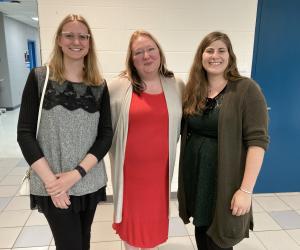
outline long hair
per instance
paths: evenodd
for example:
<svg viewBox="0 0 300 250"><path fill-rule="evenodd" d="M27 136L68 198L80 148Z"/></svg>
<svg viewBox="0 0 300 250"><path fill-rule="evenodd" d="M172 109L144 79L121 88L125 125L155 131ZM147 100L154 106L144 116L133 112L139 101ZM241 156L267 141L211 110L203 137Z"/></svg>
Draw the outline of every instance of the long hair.
<svg viewBox="0 0 300 250"><path fill-rule="evenodd" d="M183 97L183 111L184 115L191 115L196 114L204 110L205 106L205 102L207 97L208 91L208 84L207 73L202 64L203 53L208 46L215 41L220 40L225 43L229 54L229 59L228 64L224 72L224 78L227 80L232 81L245 78L241 76L237 68L236 57L233 51L232 45L230 40L228 36L224 33L216 31L206 35L198 46L190 72L188 80Z"/></svg>
<svg viewBox="0 0 300 250"><path fill-rule="evenodd" d="M84 58L83 78L83 82L88 85L99 85L103 82L103 78L100 73L98 66L97 56L96 56L94 39L92 34L91 29L87 22L82 16L75 14L69 14L62 20L56 32L55 37L54 47L51 55L49 64L51 71L51 79L52 79L62 84L65 80L64 73L65 69L63 59L64 55L60 46L59 45L59 41L61 34L63 28L65 24L76 21L84 24L87 28L90 35L89 42L89 50L87 54Z"/></svg>
<svg viewBox="0 0 300 250"><path fill-rule="evenodd" d="M166 63L166 59L162 49L156 38L151 34L148 32L144 30L136 30L131 36L128 47L127 52L126 62L125 66L125 70L121 72L120 76L128 78L131 83L133 87L133 91L138 94L142 93L145 89L145 83L143 82L136 69L133 62L133 56L132 45L136 39L137 39L142 36L150 38L156 45L158 48L160 55L160 62L159 73L164 76L167 77L172 77L174 76L173 72L167 69Z"/></svg>

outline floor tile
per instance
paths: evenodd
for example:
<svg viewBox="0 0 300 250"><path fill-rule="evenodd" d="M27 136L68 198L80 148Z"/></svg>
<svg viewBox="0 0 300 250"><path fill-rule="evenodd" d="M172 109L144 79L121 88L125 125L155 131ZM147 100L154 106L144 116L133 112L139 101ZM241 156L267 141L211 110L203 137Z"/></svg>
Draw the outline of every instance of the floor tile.
<svg viewBox="0 0 300 250"><path fill-rule="evenodd" d="M92 226L91 241L91 242L110 241L117 241L121 239L119 237L112 228L112 222L94 222Z"/></svg>
<svg viewBox="0 0 300 250"><path fill-rule="evenodd" d="M281 196L290 196L291 195L292 196L300 194L300 192L284 192L280 193L275 193L275 195L280 197Z"/></svg>
<svg viewBox="0 0 300 250"><path fill-rule="evenodd" d="M49 226L31 226L29 227L24 227L15 243L14 247L32 247L45 246L49 245L52 238L52 234L50 229Z"/></svg>
<svg viewBox="0 0 300 250"><path fill-rule="evenodd" d="M45 247L36 247L22 248L13 248L13 250L47 250L50 248L47 246L43 246Z"/></svg>
<svg viewBox="0 0 300 250"><path fill-rule="evenodd" d="M44 215L36 210L33 210L30 216L27 221L25 226L44 225L48 225L48 223Z"/></svg>
<svg viewBox="0 0 300 250"><path fill-rule="evenodd" d="M297 212L293 211L278 211L276 212L270 212L270 214L275 221L284 229L300 229L300 216Z"/></svg>
<svg viewBox="0 0 300 250"><path fill-rule="evenodd" d="M287 233L296 241L299 246L300 244L300 229L295 229L293 230L286 230Z"/></svg>
<svg viewBox="0 0 300 250"><path fill-rule="evenodd" d="M254 229L255 233L257 231L274 230L279 230L281 229L279 225L273 219L269 214L265 212L260 212L262 213L254 213Z"/></svg>
<svg viewBox="0 0 300 250"><path fill-rule="evenodd" d="M264 246L260 241L255 235L254 233L250 233L250 237L244 239L234 247L234 250L266 250L266 248Z"/></svg>
<svg viewBox="0 0 300 250"><path fill-rule="evenodd" d="M0 211L1 211L8 205L12 198L10 197L0 197Z"/></svg>
<svg viewBox="0 0 300 250"><path fill-rule="evenodd" d="M16 167L28 168L29 166L25 159L22 157L22 159L21 157L16 165Z"/></svg>
<svg viewBox="0 0 300 250"><path fill-rule="evenodd" d="M50 246L55 246L55 241L53 237L50 243Z"/></svg>
<svg viewBox="0 0 300 250"><path fill-rule="evenodd" d="M121 247L121 241L113 241L111 242L103 242L95 243L91 243L91 248L89 249L94 250L119 250L123 249Z"/></svg>
<svg viewBox="0 0 300 250"><path fill-rule="evenodd" d="M4 177L0 183L0 186L6 185L4 186L13 185L20 185L22 181L23 177L22 175L7 175L5 178Z"/></svg>
<svg viewBox="0 0 300 250"><path fill-rule="evenodd" d="M288 206L281 200L278 197L274 196L262 196L258 197L254 197L254 198L262 208L267 211L277 211L290 210L292 209Z"/></svg>
<svg viewBox="0 0 300 250"><path fill-rule="evenodd" d="M15 186L1 186L0 189L0 197L10 197L14 196L17 192L19 188L19 186L17 185Z"/></svg>
<svg viewBox="0 0 300 250"><path fill-rule="evenodd" d="M269 196L274 197L277 196L273 193L254 193L253 195L254 199L256 197L271 197Z"/></svg>
<svg viewBox="0 0 300 250"><path fill-rule="evenodd" d="M267 231L263 232L254 232L257 237L263 244L268 250L300 250L300 246L284 231Z"/></svg>
<svg viewBox="0 0 300 250"><path fill-rule="evenodd" d="M265 211L262 207L262 205L261 207L255 199L252 199L252 209L254 213L259 212L265 212Z"/></svg>
<svg viewBox="0 0 300 250"><path fill-rule="evenodd" d="M13 168L9 174L10 175L19 175L24 176L26 172L28 169L28 167L16 167L14 168Z"/></svg>
<svg viewBox="0 0 300 250"><path fill-rule="evenodd" d="M173 217L179 217L179 213L177 205L176 206L175 202L171 201L170 204L170 215L168 216Z"/></svg>
<svg viewBox="0 0 300 250"><path fill-rule="evenodd" d="M189 235L194 235L195 233L194 234L195 230L195 226L191 223L187 224L185 224L186 230L187 230Z"/></svg>
<svg viewBox="0 0 300 250"><path fill-rule="evenodd" d="M294 195L280 196L280 200L281 199L289 206L293 209L296 210L300 209L300 194L296 194L298 195Z"/></svg>
<svg viewBox="0 0 300 250"><path fill-rule="evenodd" d="M113 205L111 204L100 204L99 206L98 204L96 211L94 219L95 223L97 221L110 221L112 225L113 217Z"/></svg>
<svg viewBox="0 0 300 250"><path fill-rule="evenodd" d="M179 206L177 198L173 199L172 198L172 202L176 205L177 209Z"/></svg>
<svg viewBox="0 0 300 250"><path fill-rule="evenodd" d="M20 159L21 158L15 157L4 157L6 158L0 157L0 167L2 167L9 170L9 171L17 165ZM16 140L15 143L17 144Z"/></svg>
<svg viewBox="0 0 300 250"><path fill-rule="evenodd" d="M179 217L172 217L174 218L170 218L169 225L169 237L186 236L188 236L188 232L182 221Z"/></svg>
<svg viewBox="0 0 300 250"><path fill-rule="evenodd" d="M16 227L12 228L0 228L0 248L12 248L14 243L18 236L22 228L20 227Z"/></svg>
<svg viewBox="0 0 300 250"><path fill-rule="evenodd" d="M190 239L192 243L195 250L197 250L197 246L196 241L194 236L190 236Z"/></svg>
<svg viewBox="0 0 300 250"><path fill-rule="evenodd" d="M23 227L31 213L31 210L19 210L17 211L3 211L0 215L0 227Z"/></svg>
<svg viewBox="0 0 300 250"><path fill-rule="evenodd" d="M0 164L0 180L3 180L4 177L7 176L13 167L7 168L5 166L1 166Z"/></svg>
<svg viewBox="0 0 300 250"><path fill-rule="evenodd" d="M194 250L194 247L191 241L190 237L186 236L184 237L169 237L168 241L165 243L159 246L159 250Z"/></svg>
<svg viewBox="0 0 300 250"><path fill-rule="evenodd" d="M29 196L17 196L12 199L5 209L6 210L25 210L30 208L30 203Z"/></svg>
<svg viewBox="0 0 300 250"><path fill-rule="evenodd" d="M13 142L12 144L8 144L8 142L6 145L2 145L0 153L0 158L13 157L22 157L22 153L18 144L17 143L17 142ZM16 141L16 139L14 140Z"/></svg>

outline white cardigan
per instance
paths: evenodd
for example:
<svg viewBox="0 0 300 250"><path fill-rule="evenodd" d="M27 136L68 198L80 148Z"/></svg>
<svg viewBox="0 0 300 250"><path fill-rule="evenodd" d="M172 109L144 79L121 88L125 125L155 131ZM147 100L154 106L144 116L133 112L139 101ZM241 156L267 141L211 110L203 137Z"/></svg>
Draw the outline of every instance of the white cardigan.
<svg viewBox="0 0 300 250"><path fill-rule="evenodd" d="M123 173L125 150L127 140L129 112L132 94L132 86L127 78L119 77L108 83L108 87L110 95L110 99L112 122L113 130L114 134L111 148L109 152L111 167L111 172L113 189L114 211L114 222L119 224L122 220L123 192L124 177ZM170 198L171 186L171 182L173 174L176 152L176 146L179 138L180 132L182 112L182 93L184 88L184 84L182 80L175 78L168 78L161 76L161 80L167 106L169 118L169 196Z"/></svg>

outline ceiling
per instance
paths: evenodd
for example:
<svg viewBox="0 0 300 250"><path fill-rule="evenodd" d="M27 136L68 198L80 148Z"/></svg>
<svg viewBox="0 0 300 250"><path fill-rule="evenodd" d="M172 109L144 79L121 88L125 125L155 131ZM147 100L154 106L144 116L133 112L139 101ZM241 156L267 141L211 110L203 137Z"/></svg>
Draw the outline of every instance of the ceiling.
<svg viewBox="0 0 300 250"><path fill-rule="evenodd" d="M22 22L34 27L38 27L38 22L33 20L32 21L32 17L36 17L38 16L37 9L37 1L35 0L22 0L16 1L4 0L0 0L0 10L4 15Z"/></svg>

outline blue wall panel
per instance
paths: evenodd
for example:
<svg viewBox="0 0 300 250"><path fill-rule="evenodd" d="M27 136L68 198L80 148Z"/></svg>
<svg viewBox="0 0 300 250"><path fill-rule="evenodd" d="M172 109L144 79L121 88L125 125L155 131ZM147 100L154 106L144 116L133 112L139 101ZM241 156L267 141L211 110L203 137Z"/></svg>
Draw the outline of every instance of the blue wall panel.
<svg viewBox="0 0 300 250"><path fill-rule="evenodd" d="M264 164L255 189L256 192L291 192L300 191L300 27L300 1L296 0L258 0L258 6L252 69L252 78L256 80L260 85L266 97L268 105L271 108L269 112L270 120L269 130L271 138L271 143L269 149L266 154Z"/></svg>

